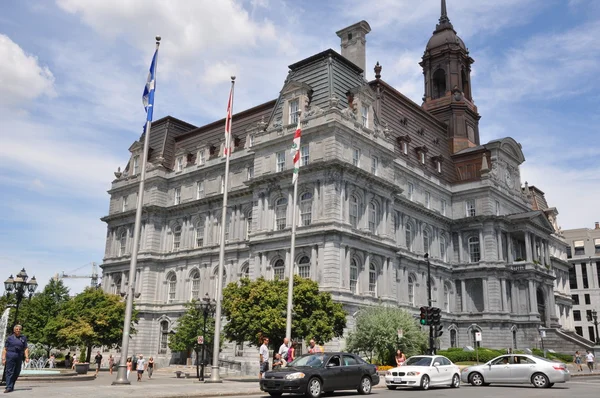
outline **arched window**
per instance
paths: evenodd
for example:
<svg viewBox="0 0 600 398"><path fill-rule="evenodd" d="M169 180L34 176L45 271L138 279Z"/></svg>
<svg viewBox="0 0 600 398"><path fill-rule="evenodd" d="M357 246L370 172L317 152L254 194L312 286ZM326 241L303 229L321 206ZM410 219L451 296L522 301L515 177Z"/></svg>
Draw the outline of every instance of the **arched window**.
<svg viewBox="0 0 600 398"><path fill-rule="evenodd" d="M475 236L473 236L468 238L468 246L470 262L473 263L479 262L481 258L480 247L479 237Z"/></svg>
<svg viewBox="0 0 600 398"><path fill-rule="evenodd" d="M458 347L456 346L458 345L457 338L457 332L455 329L451 329L450 332L450 344L452 348Z"/></svg>
<svg viewBox="0 0 600 398"><path fill-rule="evenodd" d="M249 266L248 264L244 264L241 269L241 278L250 278L250 271Z"/></svg>
<svg viewBox="0 0 600 398"><path fill-rule="evenodd" d="M222 279L221 290L221 295L224 288L226 287L227 283L227 273L225 269L223 269ZM214 272L215 293L215 298L217 295L218 277L218 267L217 267Z"/></svg>
<svg viewBox="0 0 600 398"><path fill-rule="evenodd" d="M123 230L120 235L119 238L119 256L124 256L126 253L127 235L127 230Z"/></svg>
<svg viewBox="0 0 600 398"><path fill-rule="evenodd" d="M377 203L373 202L372 201L369 205L369 212L368 217L369 227L369 231L373 234L377 234L377 228L378 212Z"/></svg>
<svg viewBox="0 0 600 398"><path fill-rule="evenodd" d="M300 200L300 209L301 225L306 226L310 225L312 221L312 203L313 197L312 193L306 192L301 195Z"/></svg>
<svg viewBox="0 0 600 398"><path fill-rule="evenodd" d="M167 303L171 303L175 302L176 296L177 278L175 273L171 272L167 277Z"/></svg>
<svg viewBox="0 0 600 398"><path fill-rule="evenodd" d="M435 99L440 98L444 96L446 92L446 75L444 69L439 69L433 74L432 85L432 98Z"/></svg>
<svg viewBox="0 0 600 398"><path fill-rule="evenodd" d="M369 267L369 291L372 295L376 296L377 290L377 267L372 262Z"/></svg>
<svg viewBox="0 0 600 398"><path fill-rule="evenodd" d="M430 240L429 231L425 229L423 231L423 251L426 253L430 253Z"/></svg>
<svg viewBox="0 0 600 398"><path fill-rule="evenodd" d="M278 198L275 203L275 230L282 230L286 228L287 220L287 206L288 202L286 198Z"/></svg>
<svg viewBox="0 0 600 398"><path fill-rule="evenodd" d="M409 223L407 223L405 229L405 242L406 246L409 251L412 251L412 244L413 238L412 229L412 225Z"/></svg>
<svg viewBox="0 0 600 398"><path fill-rule="evenodd" d="M462 89L463 93L466 98L470 100L471 99L470 95L469 80L467 75L464 70L461 71Z"/></svg>
<svg viewBox="0 0 600 398"><path fill-rule="evenodd" d="M351 293L357 293L358 275L359 277L358 265L356 259L352 259L350 265L349 285Z"/></svg>
<svg viewBox="0 0 600 398"><path fill-rule="evenodd" d="M168 345L169 325L167 321L162 321L160 324L160 337L159 350L159 354L166 354Z"/></svg>
<svg viewBox="0 0 600 398"><path fill-rule="evenodd" d="M200 220L196 223L195 230L195 242L196 248L199 248L203 246L204 240L204 220Z"/></svg>
<svg viewBox="0 0 600 398"><path fill-rule="evenodd" d="M113 281L114 286L114 290L113 293L116 294L120 294L121 292L121 285L122 279L120 274L119 274L114 277L114 283Z"/></svg>
<svg viewBox="0 0 600 398"><path fill-rule="evenodd" d="M352 195L350 198L349 209L349 220L352 227L356 228L358 227L359 207L359 201L356 196Z"/></svg>
<svg viewBox="0 0 600 398"><path fill-rule="evenodd" d="M173 251L178 251L180 247L182 227L178 225L173 228Z"/></svg>
<svg viewBox="0 0 600 398"><path fill-rule="evenodd" d="M444 298L444 308L443 306L444 311L449 312L450 312L450 290L447 284L444 284L444 292L443 290Z"/></svg>
<svg viewBox="0 0 600 398"><path fill-rule="evenodd" d="M198 300L200 297L200 274L198 270L196 270L192 273L191 278L191 299L194 300Z"/></svg>
<svg viewBox="0 0 600 398"><path fill-rule="evenodd" d="M445 236L440 236L440 259L445 262L447 261L447 254L446 245L447 245Z"/></svg>
<svg viewBox="0 0 600 398"><path fill-rule="evenodd" d="M414 290L414 286L415 280L413 276L412 275L408 277L408 300L410 305L414 306L415 304Z"/></svg>
<svg viewBox="0 0 600 398"><path fill-rule="evenodd" d="M284 279L285 271L285 265L284 260L280 259L278 259L275 263L273 267L273 279L276 280L282 280Z"/></svg>
<svg viewBox="0 0 600 398"><path fill-rule="evenodd" d="M249 210L246 215L246 239L249 239L249 236L252 231L252 221L253 223L252 214L252 210Z"/></svg>
<svg viewBox="0 0 600 398"><path fill-rule="evenodd" d="M298 265L298 275L303 278L310 279L310 261L309 257L305 256L304 256L299 260Z"/></svg>

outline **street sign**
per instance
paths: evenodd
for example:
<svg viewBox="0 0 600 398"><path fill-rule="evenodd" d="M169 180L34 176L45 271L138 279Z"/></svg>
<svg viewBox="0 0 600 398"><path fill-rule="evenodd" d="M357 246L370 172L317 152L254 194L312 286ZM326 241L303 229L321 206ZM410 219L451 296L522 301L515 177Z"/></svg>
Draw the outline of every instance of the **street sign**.
<svg viewBox="0 0 600 398"><path fill-rule="evenodd" d="M546 331L542 331L544 330L540 331L540 337L542 338L546 338Z"/></svg>
<svg viewBox="0 0 600 398"><path fill-rule="evenodd" d="M477 342L481 342L482 340L482 333L480 332L476 332L475 335L475 341Z"/></svg>
<svg viewBox="0 0 600 398"><path fill-rule="evenodd" d="M403 337L403 329L397 329L397 333L398 339L402 339Z"/></svg>
<svg viewBox="0 0 600 398"><path fill-rule="evenodd" d="M202 336L198 336L197 341L198 344L200 345L204 344L204 337Z"/></svg>

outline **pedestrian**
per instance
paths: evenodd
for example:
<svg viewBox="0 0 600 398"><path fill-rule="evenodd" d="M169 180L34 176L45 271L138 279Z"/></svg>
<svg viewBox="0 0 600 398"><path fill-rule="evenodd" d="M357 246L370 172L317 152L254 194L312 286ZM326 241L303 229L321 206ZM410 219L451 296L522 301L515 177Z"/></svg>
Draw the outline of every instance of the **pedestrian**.
<svg viewBox="0 0 600 398"><path fill-rule="evenodd" d="M316 343L314 339L311 339L309 343L308 353L323 353L324 351L323 347L318 345L316 345Z"/></svg>
<svg viewBox="0 0 600 398"><path fill-rule="evenodd" d="M132 369L132 358L130 357L128 358L127 359L127 378L128 380Z"/></svg>
<svg viewBox="0 0 600 398"><path fill-rule="evenodd" d="M582 364L582 356L579 351L576 351L574 356L573 358L573 362L578 372L583 371Z"/></svg>
<svg viewBox="0 0 600 398"><path fill-rule="evenodd" d="M295 353L297 344L294 340L294 342L292 342L290 347L288 351L288 360L287 358L288 363L294 360L295 358Z"/></svg>
<svg viewBox="0 0 600 398"><path fill-rule="evenodd" d="M113 372L114 362L114 358L111 353L109 356L108 363L109 368L109 372L112 376Z"/></svg>
<svg viewBox="0 0 600 398"><path fill-rule="evenodd" d="M79 362L78 358L77 358L74 354L73 359L71 367L73 369L75 369L76 364L80 363Z"/></svg>
<svg viewBox="0 0 600 398"><path fill-rule="evenodd" d="M283 367L285 366L285 361L282 359L280 354L278 353L277 352L274 356L273 365L273 370L279 370Z"/></svg>
<svg viewBox="0 0 600 398"><path fill-rule="evenodd" d="M56 367L55 362L55 355L53 354L51 354L49 360L48 359L49 368L54 368Z"/></svg>
<svg viewBox="0 0 600 398"><path fill-rule="evenodd" d="M147 371L149 379L151 379L153 371L154 365L154 360L152 356L151 356L148 361L147 367Z"/></svg>
<svg viewBox="0 0 600 398"><path fill-rule="evenodd" d="M593 372L594 366L595 357L593 353L592 353L588 350L586 355L586 359L587 365L591 373Z"/></svg>
<svg viewBox="0 0 600 398"><path fill-rule="evenodd" d="M13 334L6 339L4 349L2 353L2 363L5 367L6 375L6 385L4 393L9 393L13 391L15 383L20 374L23 360L27 363L29 363L29 351L27 343L27 337L21 334L22 330L22 325L15 325L13 329Z"/></svg>
<svg viewBox="0 0 600 398"><path fill-rule="evenodd" d="M98 351L96 356L95 357L96 369L95 376L97 376L100 370L101 365L103 356L101 355L100 351Z"/></svg>
<svg viewBox="0 0 600 398"><path fill-rule="evenodd" d="M282 359L288 362L289 341L289 340L286 336L286 338L284 338L283 342L279 349L278 353Z"/></svg>
<svg viewBox="0 0 600 398"><path fill-rule="evenodd" d="M405 361L406 361L406 357L402 350L398 349L395 357L396 363L398 367L404 365Z"/></svg>
<svg viewBox="0 0 600 398"><path fill-rule="evenodd" d="M145 369L145 361L142 354L140 354L137 363L137 368L136 366L137 372L137 380L139 383L142 379L143 373Z"/></svg>
<svg viewBox="0 0 600 398"><path fill-rule="evenodd" d="M260 365L259 379L261 379L263 375L269 368L269 351L268 347L269 339L268 337L263 337L263 343L259 349L259 356L260 360L259 367Z"/></svg>
<svg viewBox="0 0 600 398"><path fill-rule="evenodd" d="M71 359L70 352L68 352L65 357L65 368L68 369L71 367Z"/></svg>

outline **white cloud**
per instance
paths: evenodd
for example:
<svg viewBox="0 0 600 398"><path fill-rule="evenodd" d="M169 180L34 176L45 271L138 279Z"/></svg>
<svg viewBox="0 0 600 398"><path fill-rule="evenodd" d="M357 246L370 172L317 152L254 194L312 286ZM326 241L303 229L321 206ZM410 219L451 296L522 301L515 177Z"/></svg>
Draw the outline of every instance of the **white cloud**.
<svg viewBox="0 0 600 398"><path fill-rule="evenodd" d="M38 61L37 57L26 54L23 49L6 35L0 34L0 72L0 104L5 105L14 105L33 100L44 95L53 98L56 94L54 88L54 77L51 71L45 66L41 66Z"/></svg>

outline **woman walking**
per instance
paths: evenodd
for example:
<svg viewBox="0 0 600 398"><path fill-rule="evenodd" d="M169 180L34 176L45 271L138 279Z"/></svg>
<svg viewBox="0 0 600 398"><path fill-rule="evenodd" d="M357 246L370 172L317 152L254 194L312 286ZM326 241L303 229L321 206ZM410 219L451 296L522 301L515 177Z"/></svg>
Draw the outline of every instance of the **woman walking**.
<svg viewBox="0 0 600 398"><path fill-rule="evenodd" d="M398 367L404 365L406 358L405 354L399 349L398 349L395 357L396 363Z"/></svg>
<svg viewBox="0 0 600 398"><path fill-rule="evenodd" d="M289 363L295 359L295 354L297 343L294 341L293 341L288 351L288 357L287 362Z"/></svg>
<svg viewBox="0 0 600 398"><path fill-rule="evenodd" d="M153 357L150 357L148 361L147 367L147 371L149 379L151 379L153 371L154 363Z"/></svg>
<svg viewBox="0 0 600 398"><path fill-rule="evenodd" d="M110 353L108 361L109 371L112 376L113 373L114 361L114 357Z"/></svg>
<svg viewBox="0 0 600 398"><path fill-rule="evenodd" d="M582 355L578 352L580 351L576 351L574 356L573 358L573 362L578 372L583 371L582 364Z"/></svg>
<svg viewBox="0 0 600 398"><path fill-rule="evenodd" d="M29 361L29 351L26 336L21 335L22 327L21 325L15 325L13 330L14 334L10 335L6 340L4 349L2 353L2 362L5 367L6 377L6 387L4 393L11 393L14 389L14 385L21 372L23 358L27 364Z"/></svg>
<svg viewBox="0 0 600 398"><path fill-rule="evenodd" d="M133 363L132 362L132 358L130 357L128 358L127 359L127 379L128 381L131 372Z"/></svg>

